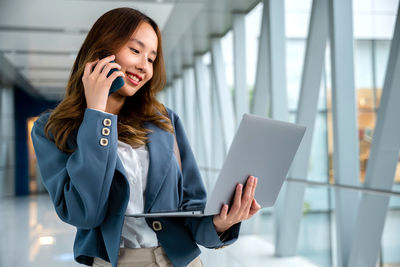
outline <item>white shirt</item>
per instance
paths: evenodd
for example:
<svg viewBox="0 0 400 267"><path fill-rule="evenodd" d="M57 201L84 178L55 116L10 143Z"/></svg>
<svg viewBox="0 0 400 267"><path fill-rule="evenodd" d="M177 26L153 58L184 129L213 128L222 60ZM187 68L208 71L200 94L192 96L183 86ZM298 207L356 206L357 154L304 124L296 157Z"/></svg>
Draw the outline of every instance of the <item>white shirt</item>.
<svg viewBox="0 0 400 267"><path fill-rule="evenodd" d="M136 149L132 148L130 145L118 140L118 147L117 151L126 172L130 188L130 196L126 212L126 214L139 213L143 213L144 209L144 203L145 197L144 193L146 188L147 178L149 163L149 157L147 147L144 145ZM149 227L144 218L125 217L123 228L122 230L120 247L135 248L158 247L158 240L154 231Z"/></svg>

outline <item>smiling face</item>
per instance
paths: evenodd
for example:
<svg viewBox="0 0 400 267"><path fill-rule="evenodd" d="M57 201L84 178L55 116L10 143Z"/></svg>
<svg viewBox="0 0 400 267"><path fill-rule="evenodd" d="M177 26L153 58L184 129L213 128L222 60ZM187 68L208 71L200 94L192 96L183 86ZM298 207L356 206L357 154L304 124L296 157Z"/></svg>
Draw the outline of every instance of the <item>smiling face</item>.
<svg viewBox="0 0 400 267"><path fill-rule="evenodd" d="M138 27L132 35L130 39L115 55L115 61L121 66L121 70L126 75L123 77L125 85L115 92L116 93L122 96L132 96L147 82L153 77L153 65L157 55L158 39L156 33L150 24L143 22Z"/></svg>

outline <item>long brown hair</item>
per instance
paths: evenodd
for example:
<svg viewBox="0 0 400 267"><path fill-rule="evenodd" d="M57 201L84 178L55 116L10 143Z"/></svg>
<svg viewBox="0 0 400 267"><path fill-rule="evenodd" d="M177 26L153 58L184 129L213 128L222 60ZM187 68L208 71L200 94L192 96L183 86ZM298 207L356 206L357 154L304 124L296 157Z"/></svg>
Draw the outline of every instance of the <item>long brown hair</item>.
<svg viewBox="0 0 400 267"><path fill-rule="evenodd" d="M156 94L164 88L166 80L165 68L162 50L162 42L160 30L157 25L151 18L132 8L116 8L105 13L97 20L89 32L77 55L68 81L64 98L52 112L45 127L46 136L50 139L49 131L53 135L56 146L61 150L67 153L71 153L75 150L67 146L67 141L72 131L77 130L82 121L86 107L86 102L82 77L86 63L102 57L106 54L114 54L126 43L140 24L145 22L151 25L158 38L157 56L153 64L153 77L131 97L126 97L125 102L118 116L118 139L135 147L143 145L149 141L147 135L151 130L144 128L144 121L152 122L162 129L173 133L173 128L166 109L156 98Z"/></svg>

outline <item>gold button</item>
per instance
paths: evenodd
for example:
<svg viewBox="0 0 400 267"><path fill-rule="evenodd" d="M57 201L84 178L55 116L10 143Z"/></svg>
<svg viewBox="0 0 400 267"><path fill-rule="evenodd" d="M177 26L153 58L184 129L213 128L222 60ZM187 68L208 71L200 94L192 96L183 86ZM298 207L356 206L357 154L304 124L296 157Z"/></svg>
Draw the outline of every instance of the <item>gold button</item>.
<svg viewBox="0 0 400 267"><path fill-rule="evenodd" d="M102 135L107 136L110 134L110 129L108 128L103 128L102 131Z"/></svg>
<svg viewBox="0 0 400 267"><path fill-rule="evenodd" d="M107 118L103 120L103 125L106 126L111 126L111 120Z"/></svg>
<svg viewBox="0 0 400 267"><path fill-rule="evenodd" d="M154 231L160 231L162 228L162 226L160 222L158 221L153 221L152 226Z"/></svg>
<svg viewBox="0 0 400 267"><path fill-rule="evenodd" d="M104 138L101 138L100 140L100 144L103 146L107 146L108 144L108 139Z"/></svg>

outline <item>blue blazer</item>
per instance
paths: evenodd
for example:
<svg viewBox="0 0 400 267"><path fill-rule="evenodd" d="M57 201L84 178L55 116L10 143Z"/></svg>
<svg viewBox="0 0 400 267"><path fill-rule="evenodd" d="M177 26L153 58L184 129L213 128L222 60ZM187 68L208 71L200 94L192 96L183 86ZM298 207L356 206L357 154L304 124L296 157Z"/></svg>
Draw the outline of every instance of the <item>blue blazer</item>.
<svg viewBox="0 0 400 267"><path fill-rule="evenodd" d="M35 123L31 135L44 185L49 193L57 213L61 220L76 227L77 231L74 243L74 257L77 262L92 266L94 256L110 262L113 267L117 266L121 235L125 213L129 198L129 186L126 173L117 153L118 134L117 129L117 115L86 108L82 123L68 138L67 145L76 150L70 155L59 150L53 141L46 138L44 128L50 113L43 113ZM148 135L149 165L144 212L150 212L183 209L194 206L206 206L206 193L199 170L179 117L171 110L166 108L174 127L181 158L182 172L173 153L174 138L172 134L159 128L154 124L149 122L144 125L153 132ZM200 218L146 218L148 225L153 228L153 221L159 221L156 233L158 240L174 266L185 266L200 254L197 244L210 248L218 248L233 243L239 236L240 223L230 228L222 242L217 234L212 221L212 215ZM109 135L103 129L108 128Z"/></svg>

